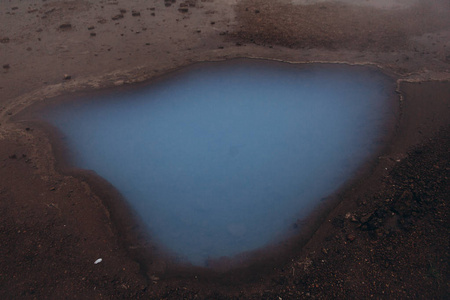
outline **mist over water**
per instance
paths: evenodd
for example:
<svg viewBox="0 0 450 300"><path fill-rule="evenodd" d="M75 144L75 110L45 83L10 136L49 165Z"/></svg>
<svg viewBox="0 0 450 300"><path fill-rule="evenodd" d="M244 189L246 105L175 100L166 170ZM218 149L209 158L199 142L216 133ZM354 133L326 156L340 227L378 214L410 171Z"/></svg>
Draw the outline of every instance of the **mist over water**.
<svg viewBox="0 0 450 300"><path fill-rule="evenodd" d="M296 220L306 216L322 198L332 193L348 179L375 148L374 141L379 135L385 117L388 96L382 75L373 71L350 67L312 66L300 68L286 64L263 62L221 63L199 65L152 84L144 88L102 96L102 100L76 101L56 106L46 113L46 118L66 135L66 141L73 154L73 162L77 167L94 170L118 189L137 212L157 241L181 260L202 266L208 258L217 258L257 249L286 237Z"/></svg>

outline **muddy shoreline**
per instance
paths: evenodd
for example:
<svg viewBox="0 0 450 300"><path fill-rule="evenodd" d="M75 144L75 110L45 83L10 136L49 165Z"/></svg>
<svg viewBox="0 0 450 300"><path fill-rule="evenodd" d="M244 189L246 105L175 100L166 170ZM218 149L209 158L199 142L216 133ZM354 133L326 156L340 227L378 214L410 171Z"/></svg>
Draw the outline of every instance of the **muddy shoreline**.
<svg viewBox="0 0 450 300"><path fill-rule="evenodd" d="M321 35L307 27L296 27L295 11L302 5L251 0L227 5L210 1L198 1L185 13L178 11L179 2L168 7L162 3L106 3L102 6L90 1L64 3L53 0L39 4L15 1L1 4L4 9L0 19L6 27L0 31L1 45L4 54L0 85L0 236L2 243L0 258L0 297L5 298L170 298L260 299L335 298L445 298L450 294L449 283L448 201L450 197L448 153L450 134L450 85L448 68L450 21L441 18L447 8L442 1L441 14L433 15L433 8L410 7L408 11L394 11L394 15L423 13L423 17L407 21L429 25L405 30L379 9L360 9L359 14L383 14L388 33L371 36L376 42L367 49L364 32L350 43L338 32ZM230 59L238 57L263 58L301 63L330 62L378 66L396 79L400 106L393 134L382 153L371 162L365 173L336 195L334 207L302 242L292 241L292 250L279 261L267 258L264 264L243 270L213 273L171 266L154 256L157 251L145 238L127 218L112 212L128 210L115 200L117 194L107 183L85 171L66 173L58 166L62 153L50 143L49 132L42 127L14 121L15 115L30 105L58 96L145 81L193 62ZM309 7L312 28L321 28L313 21L333 5L325 7ZM319 36L304 43L286 44L293 32L305 37ZM401 43L391 43L383 37L396 38L395 32L405 35ZM337 7L353 16L359 9L350 5ZM275 30L259 30L273 26L280 14L281 26ZM343 21L334 17L334 28L347 28ZM61 30L60 25L69 20L72 28ZM119 20L110 20L118 14L124 15ZM359 16L354 22L365 22ZM94 264L101 257L102 263Z"/></svg>

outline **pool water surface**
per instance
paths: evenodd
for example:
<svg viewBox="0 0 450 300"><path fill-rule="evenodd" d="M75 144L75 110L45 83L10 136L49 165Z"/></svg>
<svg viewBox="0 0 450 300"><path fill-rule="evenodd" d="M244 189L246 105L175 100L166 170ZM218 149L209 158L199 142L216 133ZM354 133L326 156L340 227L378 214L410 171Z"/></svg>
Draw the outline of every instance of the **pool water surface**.
<svg viewBox="0 0 450 300"><path fill-rule="evenodd" d="M180 71L143 87L106 94L98 99L86 101L82 99L54 106L45 113L45 118L63 133L74 165L79 168L92 170L115 186L138 214L154 238L180 261L204 266L207 260L258 249L286 238L295 222L307 216L319 202L342 186L377 148L376 142L383 130L384 121L390 113L387 104L389 97L385 76L376 71L359 67L320 65L296 66L286 63L245 61L201 64Z"/></svg>

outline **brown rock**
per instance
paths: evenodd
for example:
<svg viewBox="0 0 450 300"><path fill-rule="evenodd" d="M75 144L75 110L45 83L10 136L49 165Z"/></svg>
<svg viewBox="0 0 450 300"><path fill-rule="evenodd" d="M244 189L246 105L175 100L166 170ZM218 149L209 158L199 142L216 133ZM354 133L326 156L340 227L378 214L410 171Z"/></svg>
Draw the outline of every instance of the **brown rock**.
<svg viewBox="0 0 450 300"><path fill-rule="evenodd" d="M60 25L59 28L59 29L64 30L68 30L72 29L72 25L69 23L64 23Z"/></svg>
<svg viewBox="0 0 450 300"><path fill-rule="evenodd" d="M361 223L367 223L371 217L372 215L372 213L370 213L366 215L361 217L360 220Z"/></svg>
<svg viewBox="0 0 450 300"><path fill-rule="evenodd" d="M356 238L357 237L353 234L348 234L347 236L347 240L351 242L353 242Z"/></svg>
<svg viewBox="0 0 450 300"><path fill-rule="evenodd" d="M124 15L123 14L119 14L117 15L112 17L112 20L118 20L124 18Z"/></svg>

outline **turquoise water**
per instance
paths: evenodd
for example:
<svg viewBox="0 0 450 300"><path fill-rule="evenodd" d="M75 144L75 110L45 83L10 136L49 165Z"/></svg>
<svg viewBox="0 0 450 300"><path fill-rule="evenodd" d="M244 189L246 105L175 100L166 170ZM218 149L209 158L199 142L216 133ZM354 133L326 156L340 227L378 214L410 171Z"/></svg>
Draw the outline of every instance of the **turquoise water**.
<svg viewBox="0 0 450 300"><path fill-rule="evenodd" d="M260 248L284 238L296 220L306 216L322 198L332 193L351 177L375 148L374 140L378 138L386 115L388 94L383 76L376 72L359 68L323 66L298 67L279 63L240 61L242 62L205 64L186 69L146 86L127 91L106 94L98 99L86 101L82 99L59 105L47 112L46 118L62 132L71 151L74 165L84 169L91 169L114 185L138 213L155 239L179 260L205 266L206 259L232 255Z"/></svg>

